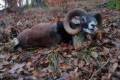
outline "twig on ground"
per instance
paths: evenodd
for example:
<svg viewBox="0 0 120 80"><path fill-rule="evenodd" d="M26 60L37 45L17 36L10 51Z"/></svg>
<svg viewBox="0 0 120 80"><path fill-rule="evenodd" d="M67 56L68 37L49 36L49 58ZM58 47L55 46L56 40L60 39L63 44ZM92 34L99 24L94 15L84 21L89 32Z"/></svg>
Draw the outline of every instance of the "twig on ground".
<svg viewBox="0 0 120 80"><path fill-rule="evenodd" d="M89 80L93 80L93 77L105 67L110 61L110 59L108 59L106 63L100 67L97 71L93 72L93 73L90 78Z"/></svg>

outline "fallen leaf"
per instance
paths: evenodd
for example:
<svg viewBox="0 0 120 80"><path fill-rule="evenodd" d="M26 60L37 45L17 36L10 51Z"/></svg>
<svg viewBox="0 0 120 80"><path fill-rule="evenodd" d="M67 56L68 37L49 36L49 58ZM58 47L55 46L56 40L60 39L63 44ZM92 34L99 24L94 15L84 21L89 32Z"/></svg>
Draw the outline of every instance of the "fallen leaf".
<svg viewBox="0 0 120 80"><path fill-rule="evenodd" d="M37 77L38 79L41 78L45 77L49 74L46 72L42 72L34 71L32 72L33 76Z"/></svg>
<svg viewBox="0 0 120 80"><path fill-rule="evenodd" d="M21 70L25 65L25 63L21 63L23 64L15 64L9 71L9 73L13 73L13 74L19 70Z"/></svg>
<svg viewBox="0 0 120 80"><path fill-rule="evenodd" d="M70 69L73 67L69 65L64 63L60 63L59 67L65 70Z"/></svg>
<svg viewBox="0 0 120 80"><path fill-rule="evenodd" d="M95 59L99 57L97 56L99 56L97 52L91 52L91 54Z"/></svg>

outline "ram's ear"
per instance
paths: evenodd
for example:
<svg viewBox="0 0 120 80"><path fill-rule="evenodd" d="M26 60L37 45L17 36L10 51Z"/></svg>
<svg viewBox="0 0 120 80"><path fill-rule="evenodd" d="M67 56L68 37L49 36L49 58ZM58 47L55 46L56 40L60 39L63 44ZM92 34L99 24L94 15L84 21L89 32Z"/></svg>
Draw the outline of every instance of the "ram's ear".
<svg viewBox="0 0 120 80"><path fill-rule="evenodd" d="M102 17L100 13L95 13L94 16L95 17L97 21L99 26L102 25Z"/></svg>

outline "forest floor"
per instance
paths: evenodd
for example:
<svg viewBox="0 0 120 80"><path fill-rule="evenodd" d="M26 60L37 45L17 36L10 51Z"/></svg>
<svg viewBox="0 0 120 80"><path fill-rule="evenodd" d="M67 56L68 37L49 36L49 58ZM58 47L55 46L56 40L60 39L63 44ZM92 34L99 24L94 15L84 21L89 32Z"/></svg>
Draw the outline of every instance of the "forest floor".
<svg viewBox="0 0 120 80"><path fill-rule="evenodd" d="M74 6L73 4L72 9L73 8L78 7L83 8L89 12L90 11L95 11L95 12L99 11L101 14L103 19L103 23L102 23L100 36L94 40L94 46L87 46L82 50L77 50L73 49L73 47L69 45L62 44L57 47L49 49L47 48L32 49L19 51L15 52L11 51L8 49L1 50L0 55L0 80L120 80L120 11L118 10L113 10L102 7L97 5L101 2L95 2L91 0L91 4L90 2L89 4L90 0L84 0L77 5L79 6ZM52 8L50 9L46 8L40 9L42 8L35 8L27 10L26 10L21 14L16 14L12 13L6 14L7 13L1 14L0 21L2 21L5 23L4 27L14 27L20 32L26 28L29 28L39 23L52 22L56 22L56 16L62 15L61 18L64 18L65 13L72 8L69 6L68 10L61 10ZM8 33L10 32L8 28ZM85 44L87 43L82 43Z"/></svg>

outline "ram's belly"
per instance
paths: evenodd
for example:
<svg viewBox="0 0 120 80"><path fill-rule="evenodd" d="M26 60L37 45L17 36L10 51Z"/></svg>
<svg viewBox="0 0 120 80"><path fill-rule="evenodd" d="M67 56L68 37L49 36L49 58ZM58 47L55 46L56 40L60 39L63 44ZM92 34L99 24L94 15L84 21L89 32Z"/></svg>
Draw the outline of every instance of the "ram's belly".
<svg viewBox="0 0 120 80"><path fill-rule="evenodd" d="M43 35L45 36L38 37L32 36L27 39L27 41L26 46L29 47L48 47L53 45L54 43L52 42L54 42L50 36L48 35ZM24 46L25 46L25 45L24 44Z"/></svg>

